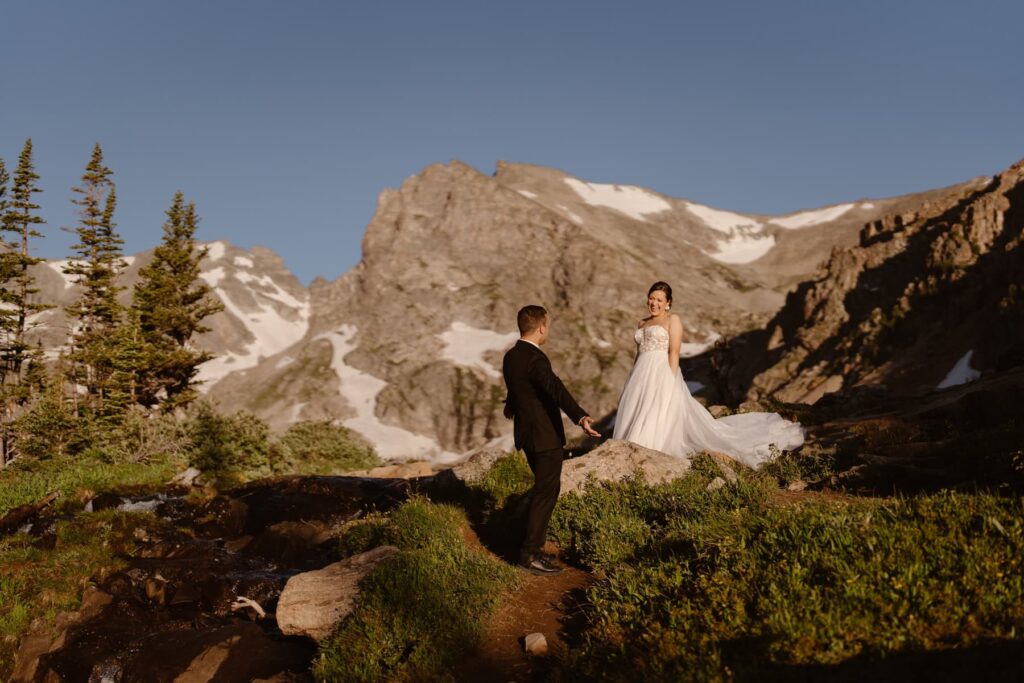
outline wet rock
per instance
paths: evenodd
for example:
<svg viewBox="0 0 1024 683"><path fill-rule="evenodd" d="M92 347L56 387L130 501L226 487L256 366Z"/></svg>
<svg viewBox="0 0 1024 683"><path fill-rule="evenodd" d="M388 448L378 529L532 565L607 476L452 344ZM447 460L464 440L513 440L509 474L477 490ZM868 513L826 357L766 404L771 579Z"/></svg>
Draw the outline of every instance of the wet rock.
<svg viewBox="0 0 1024 683"><path fill-rule="evenodd" d="M74 625L95 618L112 600L112 596L91 586L83 591L81 605L76 612L59 614L55 621L56 637L46 624L41 623L23 638L15 659L15 667L10 679L11 683L19 683L37 680L36 676L41 656L65 646L67 629Z"/></svg>
<svg viewBox="0 0 1024 683"><path fill-rule="evenodd" d="M382 546L317 570L296 575L289 579L279 599L276 614L278 627L285 635L303 635L318 640L329 636L336 624L353 609L358 592L358 582L382 562L398 554L399 550L392 546Z"/></svg>
<svg viewBox="0 0 1024 683"><path fill-rule="evenodd" d="M283 566L301 568L311 563L321 565L330 560L334 554L333 544L329 547L322 546L338 535L340 527L318 520L310 521L285 521L272 525L245 545L245 552L273 559Z"/></svg>
<svg viewBox="0 0 1024 683"><path fill-rule="evenodd" d="M60 492L52 492L38 502L19 506L14 508L4 515L0 520L0 534L6 534L15 532L22 527L40 512L51 504L60 496Z"/></svg>
<svg viewBox="0 0 1024 683"><path fill-rule="evenodd" d="M527 635L524 639L524 650L531 655L542 656L548 654L548 644L545 637L542 633L536 632Z"/></svg>
<svg viewBox="0 0 1024 683"><path fill-rule="evenodd" d="M96 512L108 509L112 509L120 507L125 501L124 497L118 494L111 492L103 492L94 497L90 502L92 511Z"/></svg>
<svg viewBox="0 0 1024 683"><path fill-rule="evenodd" d="M588 479L592 477L598 481L619 481L634 474L638 471L642 472L647 483L654 484L667 482L685 475L690 469L690 459L676 457L621 440L609 440L583 456L567 460L563 464L560 495L582 491Z"/></svg>
<svg viewBox="0 0 1024 683"><path fill-rule="evenodd" d="M193 467L190 467L179 473L172 478L170 483L190 487L199 484L198 480L200 479L201 471Z"/></svg>

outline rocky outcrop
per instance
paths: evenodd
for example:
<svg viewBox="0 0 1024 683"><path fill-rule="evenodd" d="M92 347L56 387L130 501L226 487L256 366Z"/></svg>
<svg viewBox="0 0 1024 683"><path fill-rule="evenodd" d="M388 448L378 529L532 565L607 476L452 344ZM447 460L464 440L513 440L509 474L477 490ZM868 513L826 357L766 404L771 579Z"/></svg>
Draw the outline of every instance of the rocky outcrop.
<svg viewBox="0 0 1024 683"><path fill-rule="evenodd" d="M734 355L746 359L733 370L732 381L747 390L749 397L772 395L784 401L812 403L828 393L857 386L878 385L891 392L920 393L956 384L991 371L1002 371L1024 362L1024 284L1020 275L1024 270L1024 161L993 178L985 178L938 193L912 211L890 214L863 226L858 245L835 249L822 269L788 296L785 306L762 331L737 340Z"/></svg>
<svg viewBox="0 0 1024 683"><path fill-rule="evenodd" d="M383 191L364 237L362 262L335 282L315 282L311 289L312 316L309 331L301 343L219 383L210 394L221 405L251 409L282 426L295 417L340 419L372 440L385 459L447 462L511 431L501 412L504 390L499 373L501 354L516 338L514 314L524 303L542 303L553 313L553 328L548 350L554 365L581 403L596 416L612 411L635 353L630 330L643 314L646 291L653 279L668 279L676 289L675 309L683 312L688 353L698 353L716 335L732 335L759 325L783 303L781 288L807 275L835 244L854 244L859 226L884 214L889 201L859 202L777 219L722 211L640 188L586 183L554 169L501 163L492 177L459 162L429 167L396 189ZM762 265L779 249L788 254L783 262Z"/></svg>
<svg viewBox="0 0 1024 683"><path fill-rule="evenodd" d="M620 481L641 472L647 484L657 484L667 482L685 475L690 470L690 459L679 458L625 441L609 440L583 456L566 460L563 464L560 495L583 491L588 482Z"/></svg>
<svg viewBox="0 0 1024 683"><path fill-rule="evenodd" d="M383 546L329 565L321 569L296 575L289 580L281 594L277 608L276 617L278 626L285 635L301 635L320 640L330 635L338 623L354 608L360 581L380 564L399 553L399 549L392 546Z"/></svg>

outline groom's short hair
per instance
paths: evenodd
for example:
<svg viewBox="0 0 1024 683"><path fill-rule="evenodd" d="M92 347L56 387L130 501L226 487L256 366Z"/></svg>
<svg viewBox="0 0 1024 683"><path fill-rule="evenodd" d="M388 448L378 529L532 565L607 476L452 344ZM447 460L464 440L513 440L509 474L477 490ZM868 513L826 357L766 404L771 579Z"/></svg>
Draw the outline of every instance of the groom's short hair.
<svg viewBox="0 0 1024 683"><path fill-rule="evenodd" d="M537 329L547 318L548 313L544 307L537 305L529 305L520 309L517 315L517 323L521 335L525 335Z"/></svg>

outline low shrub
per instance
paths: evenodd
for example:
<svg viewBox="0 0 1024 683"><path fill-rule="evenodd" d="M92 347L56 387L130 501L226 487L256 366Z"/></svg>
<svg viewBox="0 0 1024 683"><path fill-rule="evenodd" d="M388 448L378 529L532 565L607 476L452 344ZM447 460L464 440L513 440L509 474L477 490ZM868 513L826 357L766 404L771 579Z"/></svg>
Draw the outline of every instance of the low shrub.
<svg viewBox="0 0 1024 683"><path fill-rule="evenodd" d="M313 671L319 681L407 681L444 679L455 663L479 642L484 616L497 605L501 595L516 584L516 571L477 548L469 547L462 530L468 523L462 511L450 506L433 504L423 498L415 498L386 515L377 515L350 526L340 541L343 554L361 552L385 543L395 545L405 552L381 565L362 582L358 607L322 645Z"/></svg>
<svg viewBox="0 0 1024 683"><path fill-rule="evenodd" d="M288 456L282 447L272 440L269 426L257 416L242 410L230 416L219 414L208 403L199 403L186 426L191 441L190 464L203 471L213 474L223 483L230 483L271 474L287 468Z"/></svg>
<svg viewBox="0 0 1024 683"><path fill-rule="evenodd" d="M379 465L380 461L373 447L355 432L343 426L335 424L328 420L304 421L291 425L280 440L288 456L288 467L291 471L309 474L337 474L360 469L367 469Z"/></svg>
<svg viewBox="0 0 1024 683"><path fill-rule="evenodd" d="M603 570L606 577L588 590L580 620L585 626L560 664L564 680L687 680L758 679L814 669L820 673L849 660L880 661L897 653L966 646L989 639L1022 639L1024 625L1024 499L944 493L905 499L838 501L810 497L806 503L782 505L771 496L771 478L755 475L716 491L704 490L709 476L699 473L671 484L646 488L639 480L593 487L560 503L553 528L558 540L583 562ZM607 540L616 525L621 529L618 541Z"/></svg>

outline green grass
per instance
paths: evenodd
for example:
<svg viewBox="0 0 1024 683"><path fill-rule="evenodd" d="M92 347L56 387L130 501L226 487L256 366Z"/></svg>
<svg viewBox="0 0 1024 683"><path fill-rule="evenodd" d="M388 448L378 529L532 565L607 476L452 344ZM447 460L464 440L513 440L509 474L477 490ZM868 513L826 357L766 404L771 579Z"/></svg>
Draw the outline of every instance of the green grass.
<svg viewBox="0 0 1024 683"><path fill-rule="evenodd" d="M61 612L78 609L83 589L91 578L121 568L123 563L116 555L134 548L132 533L139 525L151 529L157 522L151 514L108 510L99 513L78 515L74 519L57 522L57 542L53 551L33 547L31 538L23 534L0 538L0 679L6 680L11 674L19 641L31 624L40 629L52 628L55 618Z"/></svg>
<svg viewBox="0 0 1024 683"><path fill-rule="evenodd" d="M522 495L529 491L533 484L533 476L524 454L519 451L514 451L496 461L491 468L479 482L472 486L491 499L492 503L495 507L501 507L512 495Z"/></svg>
<svg viewBox="0 0 1024 683"><path fill-rule="evenodd" d="M590 488L583 496L569 495L557 508L551 531L571 557L605 576L587 592L581 620L584 625L561 669L566 680L689 680L758 679L801 667L828 667L857 658L874 662L894 653L964 647L986 640L1024 638L1024 499L947 493L904 499L845 501L809 496L804 503L780 504L771 475L745 475L738 486L706 492L709 476L698 469L694 476L654 488L636 480Z"/></svg>
<svg viewBox="0 0 1024 683"><path fill-rule="evenodd" d="M120 486L158 485L169 480L182 465L176 458L164 457L153 458L146 462L132 463L105 463L89 458L68 458L18 462L0 471L0 516L17 506L38 501L52 491L60 491L62 495L58 505L63 508L73 507L80 494L87 492L95 492Z"/></svg>
<svg viewBox="0 0 1024 683"><path fill-rule="evenodd" d="M464 512L452 506L433 504L423 498L414 498L389 514L372 517L350 527L340 540L342 553L348 555L389 543L403 550L402 554L382 564L362 582L357 610L340 624L333 636L323 643L313 669L318 681L400 681L449 680L453 665L478 643L486 614L497 605L502 594L517 585L516 571L478 548L469 545L462 531L468 525Z"/></svg>

